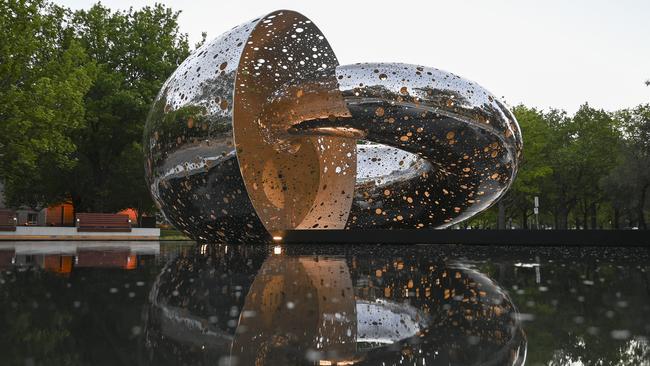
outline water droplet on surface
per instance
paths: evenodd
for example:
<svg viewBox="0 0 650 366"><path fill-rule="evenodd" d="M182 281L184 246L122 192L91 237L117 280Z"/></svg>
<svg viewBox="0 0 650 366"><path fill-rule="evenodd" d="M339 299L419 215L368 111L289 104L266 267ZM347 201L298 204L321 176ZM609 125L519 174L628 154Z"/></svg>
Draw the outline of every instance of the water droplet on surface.
<svg viewBox="0 0 650 366"><path fill-rule="evenodd" d="M610 336L611 334L611 338L618 340L623 340L627 339L631 336L631 332L628 330L625 329L621 330L615 330L611 331Z"/></svg>

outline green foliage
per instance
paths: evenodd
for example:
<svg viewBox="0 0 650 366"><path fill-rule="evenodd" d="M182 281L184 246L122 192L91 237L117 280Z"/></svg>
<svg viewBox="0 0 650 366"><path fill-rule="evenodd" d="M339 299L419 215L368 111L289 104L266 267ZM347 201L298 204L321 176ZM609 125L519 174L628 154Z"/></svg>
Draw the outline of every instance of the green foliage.
<svg viewBox="0 0 650 366"><path fill-rule="evenodd" d="M611 151L616 151L620 138L615 121L610 114L602 110L596 110L585 104L579 110L572 119L569 132L571 139L569 150L573 160L574 192L577 202L577 208L582 216L581 220L576 219L576 227L580 221L583 227L599 228L597 216L598 205L603 201L603 192L600 187L599 183L616 164L616 154Z"/></svg>
<svg viewBox="0 0 650 366"><path fill-rule="evenodd" d="M645 229L644 215L650 182L650 142L650 109L647 105L614 113L609 113L584 103L572 117L559 110L542 111L520 105L512 109L522 128L524 144L524 152L517 177L511 189L504 198L502 206L506 212L507 219L514 227L531 228L530 219L533 213L533 196L540 197L540 224L545 227L562 228L595 228L618 227L622 215L627 217L627 226L638 225ZM498 208L494 207L472 221L470 226L495 227L496 220L490 225L485 225L486 218L495 218Z"/></svg>
<svg viewBox="0 0 650 366"><path fill-rule="evenodd" d="M84 126L84 96L91 84L94 62L90 61L83 49L64 24L68 16L68 10L40 1L11 1L0 7L0 30L4 38L0 45L0 142L0 174L5 180L9 202L34 204L53 195L61 198L61 193L45 184L49 172L73 167L76 163L74 156L75 146L70 136L71 132Z"/></svg>
<svg viewBox="0 0 650 366"><path fill-rule="evenodd" d="M522 168L514 185L516 190L527 195L533 195L541 193L541 190L539 182L554 172L550 165L551 149L551 144L553 141L553 132L545 120L542 112L535 109L530 109L522 105L514 107L514 113L520 124L524 138L526 142L526 153L523 157L521 163Z"/></svg>
<svg viewBox="0 0 650 366"><path fill-rule="evenodd" d="M0 89L0 121L0 174L5 179L7 197L10 204L46 205L70 197L78 211L115 211L129 207L149 212L153 206L144 183L142 149L140 144L144 123L150 106L163 82L189 54L187 36L179 32L177 20L179 14L159 4L137 10L112 11L98 3L89 9L75 12L38 0L34 1L9 1L9 8L0 7L0 30L9 37L0 44L0 84L7 87Z"/></svg>
<svg viewBox="0 0 650 366"><path fill-rule="evenodd" d="M619 111L615 116L619 122L619 126L622 132L623 138L617 152L617 164L603 180L602 186L608 197L614 210L627 216L628 220L627 225L631 226L635 220L640 228L647 229L647 225L645 217L645 209L648 204L648 192L650 188L650 103L631 109Z"/></svg>
<svg viewBox="0 0 650 366"><path fill-rule="evenodd" d="M546 178L553 174L553 169L551 162L553 135L553 131L545 116L541 111L521 105L514 108L513 112L519 121L525 143L525 152L521 160L518 176L514 183L511 191L505 200L506 207L520 215L526 223L527 216L531 213L533 205L533 197L541 194L543 184Z"/></svg>
<svg viewBox="0 0 650 366"><path fill-rule="evenodd" d="M187 37L178 31L177 14L161 5L123 12L112 12L98 3L87 11L80 11L74 14L73 21L78 39L98 65L94 83L85 97L86 115L86 127L75 135L79 163L72 173L76 177L81 178L80 184L74 186L69 192L77 210L106 211L115 211L128 206L150 212L152 205L143 178L142 148L139 144L149 108L163 82L189 53Z"/></svg>

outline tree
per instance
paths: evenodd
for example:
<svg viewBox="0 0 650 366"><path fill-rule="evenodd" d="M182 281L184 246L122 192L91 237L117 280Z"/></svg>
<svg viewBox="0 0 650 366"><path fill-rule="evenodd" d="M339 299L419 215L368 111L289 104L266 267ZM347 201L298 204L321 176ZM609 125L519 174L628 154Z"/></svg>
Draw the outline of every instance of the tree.
<svg viewBox="0 0 650 366"><path fill-rule="evenodd" d="M187 35L180 33L177 21L179 13L159 5L138 10L112 11L100 4L75 13L42 0L10 0L7 6L0 7L0 28L5 38L0 44L0 127L0 173L5 183L5 193L10 205L45 205L72 198L75 210L109 212L131 207L140 212L153 210L153 206L145 185L141 144L143 126L150 107L163 82L189 54Z"/></svg>
<svg viewBox="0 0 650 366"><path fill-rule="evenodd" d="M503 210L504 219L511 222L518 222L520 228L528 228L528 218L532 215L533 201L534 196L540 196L542 200L540 213L549 212L553 217L555 227L562 227L562 217L567 217L573 203L572 195L565 189L559 189L572 184L557 177L565 175L568 157L563 152L570 142L566 136L566 126L570 120L564 111L552 110L546 112L520 105L512 110L521 127L524 147L517 175L512 187L503 198L499 205ZM483 214L477 220L483 220ZM489 211L496 210L492 207Z"/></svg>
<svg viewBox="0 0 650 366"><path fill-rule="evenodd" d="M85 97L86 125L75 132L73 139L77 147L76 155L79 160L68 181L72 182L69 192L76 210L114 211L128 207L137 208L139 212L151 210L153 206L145 185L143 170L144 162L140 143L145 120L150 107L163 82L189 54L187 36L179 32L177 20L179 14L159 4L153 7L146 7L136 11L114 12L98 4L86 11L79 11L74 14L73 19L76 35L88 54L98 63L94 83Z"/></svg>
<svg viewBox="0 0 650 366"><path fill-rule="evenodd" d="M648 228L645 216L650 187L650 104L636 106L636 108L619 111L615 116L619 121L623 138L620 147L619 161L609 174L603 181L604 188L611 199L614 209L620 212L626 212L632 219L638 223L638 227L644 229ZM618 214L616 214L615 226L618 226Z"/></svg>
<svg viewBox="0 0 650 366"><path fill-rule="evenodd" d="M555 228L564 229L569 228L569 219L573 218L575 228L602 227L608 222L606 213L612 206L608 191L604 191L604 179L617 164L619 157L618 153L621 137L618 119L613 118L611 114L585 104L571 117L559 110L541 111L521 105L514 108L513 112L520 123L523 135L524 148L518 174L513 185L500 204L504 218L518 222L521 228L529 228L528 219L532 214L533 200L534 196L539 196L541 202L540 217ZM483 226L486 217L494 217L494 208L472 222ZM637 132L629 132L640 136Z"/></svg>
<svg viewBox="0 0 650 366"><path fill-rule="evenodd" d="M553 170L550 164L551 150L549 146L553 141L552 131L545 118L544 114L534 108L530 108L520 105L514 108L513 112L521 126L524 142L524 152L520 164L520 169L505 203L506 209L519 213L522 220L522 228L528 228L527 219L532 212L533 202L533 197L541 195L541 188L545 178L552 174Z"/></svg>
<svg viewBox="0 0 650 366"><path fill-rule="evenodd" d="M576 197L581 216L574 215L577 228L580 221L585 229L589 226L593 229L598 227L597 213L599 206L605 199L600 182L616 164L618 145L620 138L615 121L610 114L602 110L592 108L587 104L583 104L575 114L568 128L571 143L568 149L571 157L571 164L572 174L576 179L572 186Z"/></svg>
<svg viewBox="0 0 650 366"><path fill-rule="evenodd" d="M550 214L554 228L567 229L569 215L576 203L575 175L571 173L573 157L570 149L571 143L570 132L571 118L567 116L566 111L552 109L544 114L544 121L549 130L548 141L545 147L548 152L546 158L552 173L540 182L540 194L543 212Z"/></svg>
<svg viewBox="0 0 650 366"><path fill-rule="evenodd" d="M34 206L41 202L60 198L65 194L53 188L48 175L57 171L70 169L77 163L72 153L76 149L69 133L84 126L84 115L83 98L91 83L90 75L94 67L66 24L69 11L41 0L25 1L11 0L0 6L0 29L3 39L0 43L0 131L0 176L4 180L8 204L26 204Z"/></svg>

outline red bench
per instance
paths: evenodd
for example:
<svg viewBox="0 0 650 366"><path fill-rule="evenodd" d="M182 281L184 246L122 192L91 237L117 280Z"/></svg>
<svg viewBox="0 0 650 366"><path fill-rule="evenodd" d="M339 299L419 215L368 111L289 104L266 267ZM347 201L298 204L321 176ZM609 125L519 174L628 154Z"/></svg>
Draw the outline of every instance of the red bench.
<svg viewBox="0 0 650 366"><path fill-rule="evenodd" d="M128 215L101 213L78 213L76 216L76 224L78 232L131 232L131 222Z"/></svg>
<svg viewBox="0 0 650 366"><path fill-rule="evenodd" d="M0 231L16 231L17 219L14 211L10 210L0 210Z"/></svg>

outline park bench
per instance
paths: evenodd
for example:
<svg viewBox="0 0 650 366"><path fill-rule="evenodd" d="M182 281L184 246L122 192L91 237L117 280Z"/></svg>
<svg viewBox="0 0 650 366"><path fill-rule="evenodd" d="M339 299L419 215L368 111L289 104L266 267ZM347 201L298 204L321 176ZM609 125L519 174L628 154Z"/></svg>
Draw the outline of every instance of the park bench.
<svg viewBox="0 0 650 366"><path fill-rule="evenodd" d="M131 222L129 219L128 215L101 213L78 213L76 216L76 224L78 232L131 232Z"/></svg>
<svg viewBox="0 0 650 366"><path fill-rule="evenodd" d="M10 210L0 210L0 231L16 231L17 219L14 211Z"/></svg>

